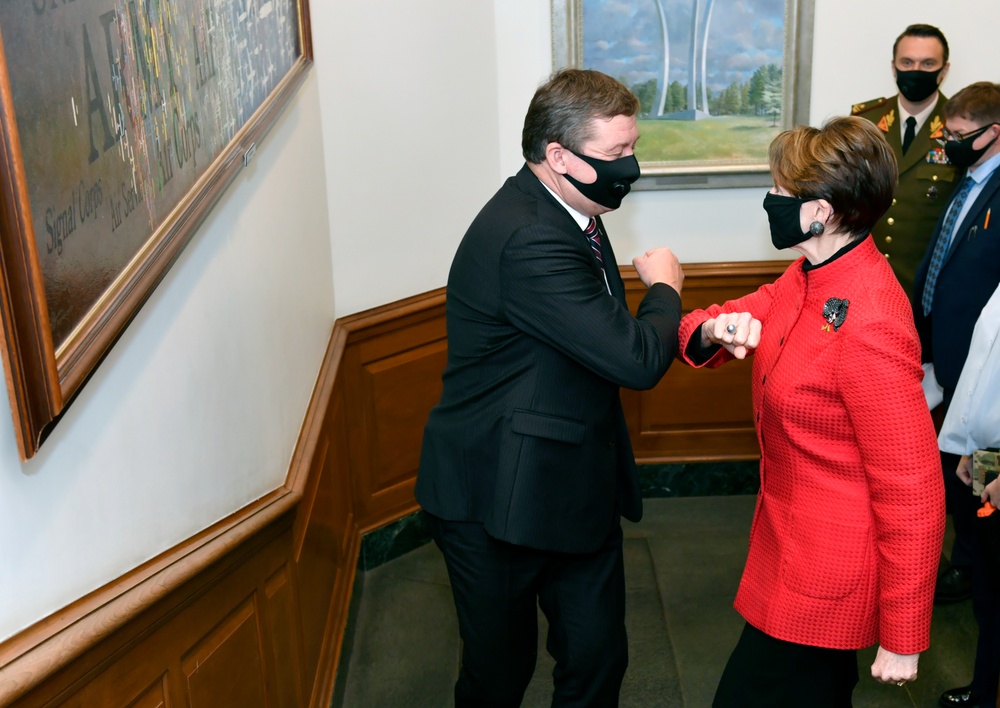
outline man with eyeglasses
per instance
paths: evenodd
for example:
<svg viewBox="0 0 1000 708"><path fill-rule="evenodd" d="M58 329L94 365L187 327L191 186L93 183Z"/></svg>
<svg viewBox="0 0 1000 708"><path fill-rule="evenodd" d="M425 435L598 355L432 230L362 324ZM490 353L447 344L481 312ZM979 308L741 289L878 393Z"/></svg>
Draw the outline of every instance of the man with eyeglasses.
<svg viewBox="0 0 1000 708"><path fill-rule="evenodd" d="M916 275L913 303L914 315L923 350L923 361L933 364L933 372L942 390L945 413L952 402L969 350L975 323L1000 282L1000 159L1000 84L977 82L959 91L944 107L945 125L942 136L948 160L964 173L940 219ZM980 500L956 477L959 455L942 452L947 511L953 515L955 535L950 572L971 572L973 610L979 620L993 602L973 524ZM940 698L941 706L979 706L982 689L976 689L974 685L946 691ZM997 208L997 218L992 217L993 206ZM977 657L976 676L981 673Z"/></svg>
<svg viewBox="0 0 1000 708"><path fill-rule="evenodd" d="M942 209L948 201L954 186L955 172L938 141L943 127L942 110L947 98L938 90L949 70L949 50L946 38L938 28L924 24L913 24L906 28L893 45L892 71L899 92L895 95L854 105L851 113L876 123L887 139L896 157L899 169L899 180L892 205L872 229L875 243L885 256L908 296L912 296L915 273Z"/></svg>

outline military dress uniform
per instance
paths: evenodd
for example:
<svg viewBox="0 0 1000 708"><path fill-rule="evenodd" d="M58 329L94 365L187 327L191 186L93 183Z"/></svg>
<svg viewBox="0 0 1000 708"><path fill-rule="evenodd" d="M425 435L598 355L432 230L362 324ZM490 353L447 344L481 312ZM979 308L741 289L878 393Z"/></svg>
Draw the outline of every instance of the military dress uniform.
<svg viewBox="0 0 1000 708"><path fill-rule="evenodd" d="M912 296L916 271L926 251L941 212L947 205L956 183L956 168L948 162L942 143L944 123L943 110L947 98L939 93L936 105L915 136L906 154L902 153L902 145L898 96L877 99L854 105L851 114L873 121L884 134L898 162L899 181L891 206L872 230L877 247L885 256L908 296Z"/></svg>

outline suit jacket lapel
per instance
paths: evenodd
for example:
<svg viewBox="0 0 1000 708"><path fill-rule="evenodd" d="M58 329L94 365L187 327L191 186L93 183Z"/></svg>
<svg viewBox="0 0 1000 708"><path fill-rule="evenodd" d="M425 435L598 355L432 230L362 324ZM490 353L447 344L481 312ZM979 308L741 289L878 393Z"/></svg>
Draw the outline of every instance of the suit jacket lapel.
<svg viewBox="0 0 1000 708"><path fill-rule="evenodd" d="M983 229L985 220L984 211L993 199L1000 186L1000 168L997 168L982 189L963 220L956 230L942 265L947 263L963 241L971 237L978 237Z"/></svg>
<svg viewBox="0 0 1000 708"><path fill-rule="evenodd" d="M567 221L567 231L578 231L580 235L579 244L593 258L590 245L587 238L574 219L552 195L528 167L526 163L515 177L519 185L526 192L547 201L561 217ZM596 219L601 236L602 254L608 285L612 295L624 305L626 301L624 285L617 267L616 259L600 217ZM600 270L594 258L594 268L599 276Z"/></svg>
<svg viewBox="0 0 1000 708"><path fill-rule="evenodd" d="M894 97L886 102L882 116L877 124L879 128L885 136L887 141L896 157L899 164L900 171L902 171L902 153L901 136L899 122L898 97Z"/></svg>

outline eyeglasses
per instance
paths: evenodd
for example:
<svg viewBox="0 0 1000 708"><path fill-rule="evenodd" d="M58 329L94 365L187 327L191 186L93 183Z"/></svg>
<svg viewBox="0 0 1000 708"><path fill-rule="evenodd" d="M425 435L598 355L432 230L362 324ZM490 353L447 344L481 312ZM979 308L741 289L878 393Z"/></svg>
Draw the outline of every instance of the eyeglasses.
<svg viewBox="0 0 1000 708"><path fill-rule="evenodd" d="M995 123L991 123L964 134L959 132L955 132L951 131L946 128L942 128L942 135L945 142L962 141L976 138L990 128Z"/></svg>

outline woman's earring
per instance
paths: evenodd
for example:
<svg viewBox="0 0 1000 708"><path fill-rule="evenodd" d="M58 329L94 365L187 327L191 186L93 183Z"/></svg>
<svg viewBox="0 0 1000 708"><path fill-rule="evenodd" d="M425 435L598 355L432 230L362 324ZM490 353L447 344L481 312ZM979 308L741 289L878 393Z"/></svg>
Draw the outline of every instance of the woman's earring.
<svg viewBox="0 0 1000 708"><path fill-rule="evenodd" d="M814 221L810 224L809 231L814 237L820 235L824 232L825 228L824 224L818 221Z"/></svg>

